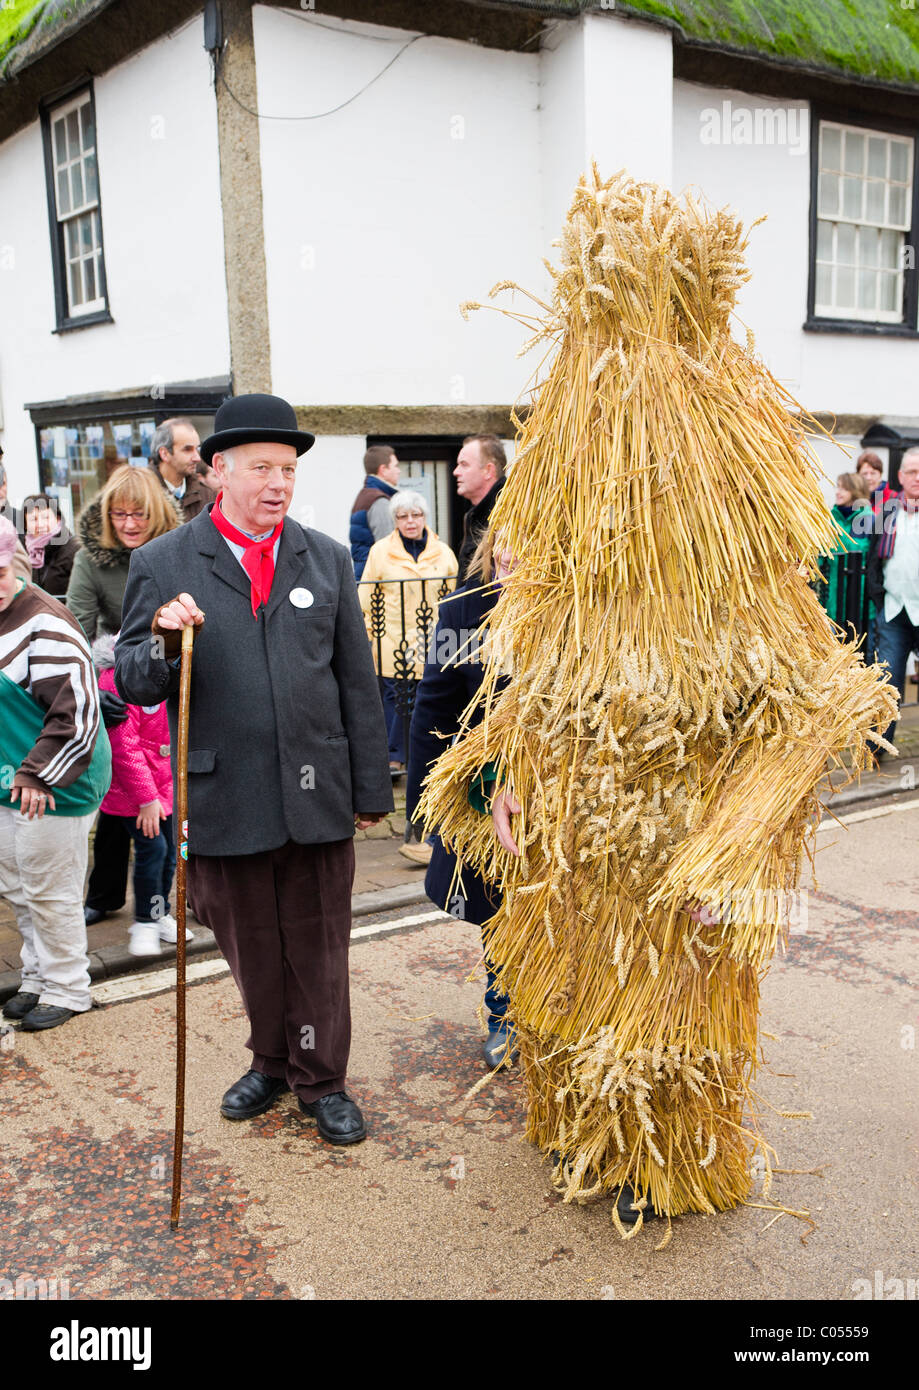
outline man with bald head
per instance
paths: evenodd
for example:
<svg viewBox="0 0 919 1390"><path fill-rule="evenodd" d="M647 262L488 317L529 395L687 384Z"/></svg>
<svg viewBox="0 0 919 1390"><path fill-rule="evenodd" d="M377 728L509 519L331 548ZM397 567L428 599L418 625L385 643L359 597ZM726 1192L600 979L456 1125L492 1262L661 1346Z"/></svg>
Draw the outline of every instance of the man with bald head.
<svg viewBox="0 0 919 1390"><path fill-rule="evenodd" d="M904 697L907 661L910 653L919 649L919 447L904 453L899 470L900 491L883 504L880 515L873 517L874 527L868 551L866 587L876 610L878 663L886 665L899 692L901 703ZM888 741L892 741L896 728L895 720L884 733Z"/></svg>

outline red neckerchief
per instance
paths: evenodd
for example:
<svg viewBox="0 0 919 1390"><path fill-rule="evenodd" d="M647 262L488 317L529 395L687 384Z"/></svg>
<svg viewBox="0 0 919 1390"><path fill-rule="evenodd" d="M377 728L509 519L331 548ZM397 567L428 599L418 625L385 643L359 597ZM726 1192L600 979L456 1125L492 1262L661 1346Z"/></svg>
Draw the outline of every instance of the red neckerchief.
<svg viewBox="0 0 919 1390"><path fill-rule="evenodd" d="M251 599L253 616L257 617L258 606L268 601L273 580L275 567L274 556L274 545L283 528L283 520L279 522L271 533L260 540L255 540L236 528L225 516L220 508L221 492L210 512L210 517L219 532L227 539L245 548L241 562L251 582Z"/></svg>

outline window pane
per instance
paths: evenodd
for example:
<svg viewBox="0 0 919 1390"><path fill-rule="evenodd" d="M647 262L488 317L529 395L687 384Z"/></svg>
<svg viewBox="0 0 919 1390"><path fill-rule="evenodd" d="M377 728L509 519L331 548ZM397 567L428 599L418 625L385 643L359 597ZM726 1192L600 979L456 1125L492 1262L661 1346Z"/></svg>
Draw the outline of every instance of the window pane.
<svg viewBox="0 0 919 1390"><path fill-rule="evenodd" d="M82 253L85 254L94 250L93 225L93 214L87 214L80 218L81 244Z"/></svg>
<svg viewBox="0 0 919 1390"><path fill-rule="evenodd" d="M880 232L880 261L882 266L899 269L901 258L900 248L904 241L902 235L893 231L885 230Z"/></svg>
<svg viewBox="0 0 919 1390"><path fill-rule="evenodd" d="M832 271L829 265L818 265L816 277L816 304L822 306L832 306Z"/></svg>
<svg viewBox="0 0 919 1390"><path fill-rule="evenodd" d="M867 184L866 215L866 220L873 222L883 222L885 215L885 201L886 183L871 179Z"/></svg>
<svg viewBox="0 0 919 1390"><path fill-rule="evenodd" d="M860 179L846 178L843 181L843 215L849 217L860 220L862 216L863 194L864 184Z"/></svg>
<svg viewBox="0 0 919 1390"><path fill-rule="evenodd" d="M83 303L82 283L81 278L79 261L74 261L69 265L70 293L70 304L71 308L78 306Z"/></svg>
<svg viewBox="0 0 919 1390"><path fill-rule="evenodd" d="M829 222L818 220L817 225L817 248L816 253L819 260L828 261L832 260L832 226Z"/></svg>
<svg viewBox="0 0 919 1390"><path fill-rule="evenodd" d="M66 137L65 122L62 120L56 120L53 125L55 141L55 154L57 165L65 162L67 157L66 148Z"/></svg>
<svg viewBox="0 0 919 1390"><path fill-rule="evenodd" d="M67 126L69 150L69 158L74 159L78 158L80 153L80 139L78 115L76 111L71 111L66 118L67 122Z"/></svg>
<svg viewBox="0 0 919 1390"><path fill-rule="evenodd" d="M836 258L837 262L851 265L855 263L856 230L851 224L841 223L837 228Z"/></svg>
<svg viewBox="0 0 919 1390"><path fill-rule="evenodd" d="M854 270L844 267L839 267L836 273L836 304L841 307L854 307L854 293L855 289Z"/></svg>
<svg viewBox="0 0 919 1390"><path fill-rule="evenodd" d="M888 221L893 225L905 228L907 224L906 205L906 188L898 185L889 185L889 200Z"/></svg>
<svg viewBox="0 0 919 1390"><path fill-rule="evenodd" d="M86 102L80 109L80 113L82 136L82 147L84 151L95 149L95 135L91 111L91 102Z"/></svg>
<svg viewBox="0 0 919 1390"><path fill-rule="evenodd" d="M58 187L58 216L64 215L70 211L71 206L70 199L69 182L67 168L60 170L57 177Z"/></svg>
<svg viewBox="0 0 919 1390"><path fill-rule="evenodd" d="M869 137L868 144L868 173L882 178L886 177L887 140L877 137Z"/></svg>
<svg viewBox="0 0 919 1390"><path fill-rule="evenodd" d="M876 272L863 270L858 272L858 307L862 309L874 309L876 298Z"/></svg>
<svg viewBox="0 0 919 1390"><path fill-rule="evenodd" d="M880 240L880 232L872 228L862 228L859 234L858 253L858 263L863 266L877 266L879 262Z"/></svg>
<svg viewBox="0 0 919 1390"><path fill-rule="evenodd" d="M839 188L840 180L838 175L822 173L819 178L818 203L818 209L821 214L835 217L839 210Z"/></svg>
<svg viewBox="0 0 919 1390"><path fill-rule="evenodd" d="M82 164L78 161L71 166L71 176L73 207L76 208L82 206L84 201L82 173Z"/></svg>
<svg viewBox="0 0 919 1390"><path fill-rule="evenodd" d="M85 157L84 162L85 196L87 202L98 202L98 191L97 168L95 154Z"/></svg>
<svg viewBox="0 0 919 1390"><path fill-rule="evenodd" d="M88 302L94 300L97 296L95 282L95 267L94 258L90 257L84 263L84 269L86 289L86 298Z"/></svg>
<svg viewBox="0 0 919 1390"><path fill-rule="evenodd" d="M890 178L904 182L908 181L910 174L912 147L911 142L892 140L890 144Z"/></svg>
<svg viewBox="0 0 919 1390"><path fill-rule="evenodd" d="M888 311L896 311L902 308L902 292L900 286L900 276L896 273L886 273L882 272L880 276L880 295L879 308Z"/></svg>
<svg viewBox="0 0 919 1390"><path fill-rule="evenodd" d="M72 261L79 253L78 228L78 223L79 219L72 219L66 223L67 258Z"/></svg>
<svg viewBox="0 0 919 1390"><path fill-rule="evenodd" d="M866 144L865 135L847 129L845 133L844 150L844 168L846 172L857 174L863 173L865 164Z"/></svg>
<svg viewBox="0 0 919 1390"><path fill-rule="evenodd" d="M820 136L820 164L823 169L839 170L841 166L841 133L839 129L822 125Z"/></svg>

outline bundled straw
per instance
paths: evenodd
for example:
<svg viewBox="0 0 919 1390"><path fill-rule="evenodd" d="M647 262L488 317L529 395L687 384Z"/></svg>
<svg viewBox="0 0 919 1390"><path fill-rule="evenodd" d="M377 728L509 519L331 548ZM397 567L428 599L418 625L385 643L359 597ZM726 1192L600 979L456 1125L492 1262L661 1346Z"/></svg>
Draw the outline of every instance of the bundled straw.
<svg viewBox="0 0 919 1390"><path fill-rule="evenodd" d="M505 889L504 905L490 925L489 951L511 996L528 1091L528 1138L561 1156L556 1177L569 1200L630 1184L662 1214L725 1209L749 1194L751 1148L766 1151L751 1108L760 977L784 935L826 765L850 750L855 771L864 768L896 708L895 691L834 630L808 584L818 555L834 547L835 529L816 480L814 455L791 412L798 409L752 352L732 339L729 323L737 288L747 279L739 221L621 175L603 184L595 171L578 188L564 231L552 302L532 325L552 360L519 436L516 462L492 515L492 531L518 562L489 618L492 655L480 695L485 717L444 753L429 778L419 811L460 858ZM499 847L490 819L469 805L469 784L489 761L523 807L514 824L520 859ZM712 906L701 924L686 908Z"/></svg>

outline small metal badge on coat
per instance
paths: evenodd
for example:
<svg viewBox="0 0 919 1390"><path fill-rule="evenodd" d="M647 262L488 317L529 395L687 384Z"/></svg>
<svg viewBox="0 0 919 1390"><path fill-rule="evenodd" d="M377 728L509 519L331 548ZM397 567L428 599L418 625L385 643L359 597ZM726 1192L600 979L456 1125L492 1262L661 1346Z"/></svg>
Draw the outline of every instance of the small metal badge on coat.
<svg viewBox="0 0 919 1390"><path fill-rule="evenodd" d="M313 605L314 601L314 595L308 589L299 587L292 590L289 595L290 602L297 608L305 609Z"/></svg>

